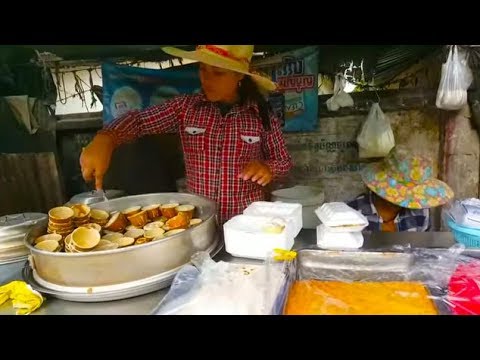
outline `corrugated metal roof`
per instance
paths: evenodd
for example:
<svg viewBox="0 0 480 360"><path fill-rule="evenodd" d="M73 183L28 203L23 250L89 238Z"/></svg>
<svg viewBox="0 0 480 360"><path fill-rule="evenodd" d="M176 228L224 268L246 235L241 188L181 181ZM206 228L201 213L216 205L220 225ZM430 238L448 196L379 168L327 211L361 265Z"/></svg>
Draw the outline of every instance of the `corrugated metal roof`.
<svg viewBox="0 0 480 360"><path fill-rule="evenodd" d="M367 79L375 75L375 83L382 83L391 79L427 55L442 48L442 45L319 45L320 53L319 66L320 72L333 74L338 71L341 65L347 62L354 61L358 63L363 60ZM80 60L92 59L105 60L113 58L128 57L144 60L162 61L172 58L161 50L162 45L24 45L16 47L22 48L29 47L35 48L41 52L51 52L66 60ZM256 45L256 51L271 54L280 53L307 45ZM192 51L195 45L172 45ZM2 48L0 45L0 53Z"/></svg>
<svg viewBox="0 0 480 360"><path fill-rule="evenodd" d="M380 85L391 80L392 79L402 72L406 70L426 56L436 52L441 51L442 46L434 45L401 45L399 46L394 46L389 49L378 58L374 67L374 71L375 85Z"/></svg>

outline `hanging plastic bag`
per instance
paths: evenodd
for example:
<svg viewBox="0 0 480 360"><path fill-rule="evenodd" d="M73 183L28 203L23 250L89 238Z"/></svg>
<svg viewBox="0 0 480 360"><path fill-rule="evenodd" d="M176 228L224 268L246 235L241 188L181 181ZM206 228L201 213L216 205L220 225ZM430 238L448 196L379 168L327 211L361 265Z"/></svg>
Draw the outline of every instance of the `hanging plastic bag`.
<svg viewBox="0 0 480 360"><path fill-rule="evenodd" d="M354 103L353 99L349 94L344 91L346 84L346 80L343 75L340 73L336 75L335 80L334 89L334 93L332 97L326 101L326 105L329 111L338 111L342 107L353 107Z"/></svg>
<svg viewBox="0 0 480 360"><path fill-rule="evenodd" d="M384 157L388 155L395 145L395 141L393 131L390 122L381 109L378 103L374 103L371 108L369 113L360 133L357 138L357 140L359 147L359 158L371 158Z"/></svg>
<svg viewBox="0 0 480 360"><path fill-rule="evenodd" d="M440 109L449 110L461 110L467 103L467 91L473 80L473 76L471 70L468 65L468 60L465 52L460 52L457 46L453 45L450 49L447 61L442 66L442 73L436 100L436 107Z"/></svg>

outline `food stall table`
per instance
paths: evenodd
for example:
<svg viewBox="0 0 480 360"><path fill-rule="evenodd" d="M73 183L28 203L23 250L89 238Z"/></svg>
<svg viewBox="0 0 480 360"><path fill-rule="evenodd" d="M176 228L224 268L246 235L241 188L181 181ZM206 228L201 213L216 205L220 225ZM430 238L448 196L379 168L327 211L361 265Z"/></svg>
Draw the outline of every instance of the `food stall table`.
<svg viewBox="0 0 480 360"><path fill-rule="evenodd" d="M168 291L167 288L152 293L128 299L106 302L88 303L64 301L53 297L48 297L39 309L31 315L147 315L151 314ZM396 246L406 246L426 248L449 248L455 244L452 233L448 232L405 233L375 233L371 234L365 233L365 240L363 249L387 249ZM22 280L22 270L25 265L24 261L0 266L0 285L16 280ZM316 246L316 230L303 230L295 240L294 249L299 249ZM213 258L218 261L249 263L260 263L259 261L236 258L227 253L223 249ZM0 306L0 315L12 315L16 312L9 303ZM464 254L480 258L480 249L478 250L466 250Z"/></svg>

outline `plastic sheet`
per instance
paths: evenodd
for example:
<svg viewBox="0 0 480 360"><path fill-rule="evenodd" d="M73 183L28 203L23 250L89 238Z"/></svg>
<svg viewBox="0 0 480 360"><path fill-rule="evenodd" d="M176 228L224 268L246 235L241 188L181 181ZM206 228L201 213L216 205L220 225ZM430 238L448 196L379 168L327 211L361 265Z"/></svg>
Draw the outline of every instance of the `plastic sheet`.
<svg viewBox="0 0 480 360"><path fill-rule="evenodd" d="M199 252L192 257L192 265L185 266L176 276L168 293L153 313L157 315L276 315L282 313L290 282L293 277L294 270L292 261L276 260L273 254L263 263L253 265L213 261L206 252Z"/></svg>
<svg viewBox="0 0 480 360"><path fill-rule="evenodd" d="M480 228L480 200L475 198L469 198L471 199L456 200L449 204L445 209L444 214L452 219L456 224L473 228Z"/></svg>
<svg viewBox="0 0 480 360"><path fill-rule="evenodd" d="M375 252L363 251L342 252L336 251L304 250L298 251L297 274L286 303L285 314L290 315L426 315L449 314L476 314L480 309L480 261L462 254L464 247L458 244L448 249L414 249L397 247Z"/></svg>

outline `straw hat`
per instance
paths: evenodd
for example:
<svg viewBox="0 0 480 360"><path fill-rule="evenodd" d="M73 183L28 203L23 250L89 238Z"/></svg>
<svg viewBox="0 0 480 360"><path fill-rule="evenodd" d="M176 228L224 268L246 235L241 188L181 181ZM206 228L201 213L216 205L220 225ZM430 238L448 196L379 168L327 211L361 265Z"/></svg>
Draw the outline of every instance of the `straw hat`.
<svg viewBox="0 0 480 360"><path fill-rule="evenodd" d="M268 91L273 91L277 89L277 85L266 76L250 70L250 65L253 54L254 45L198 45L194 51L186 51L172 47L165 47L161 49L168 54L173 56L198 61L213 66L241 73L252 77L252 78L261 89Z"/></svg>
<svg viewBox="0 0 480 360"><path fill-rule="evenodd" d="M429 160L418 155L410 156L393 149L383 162L369 165L362 171L362 178L367 187L376 194L389 202L408 209L418 209L436 207L445 204L453 198L454 194L451 188L445 183L432 177L432 167Z"/></svg>

